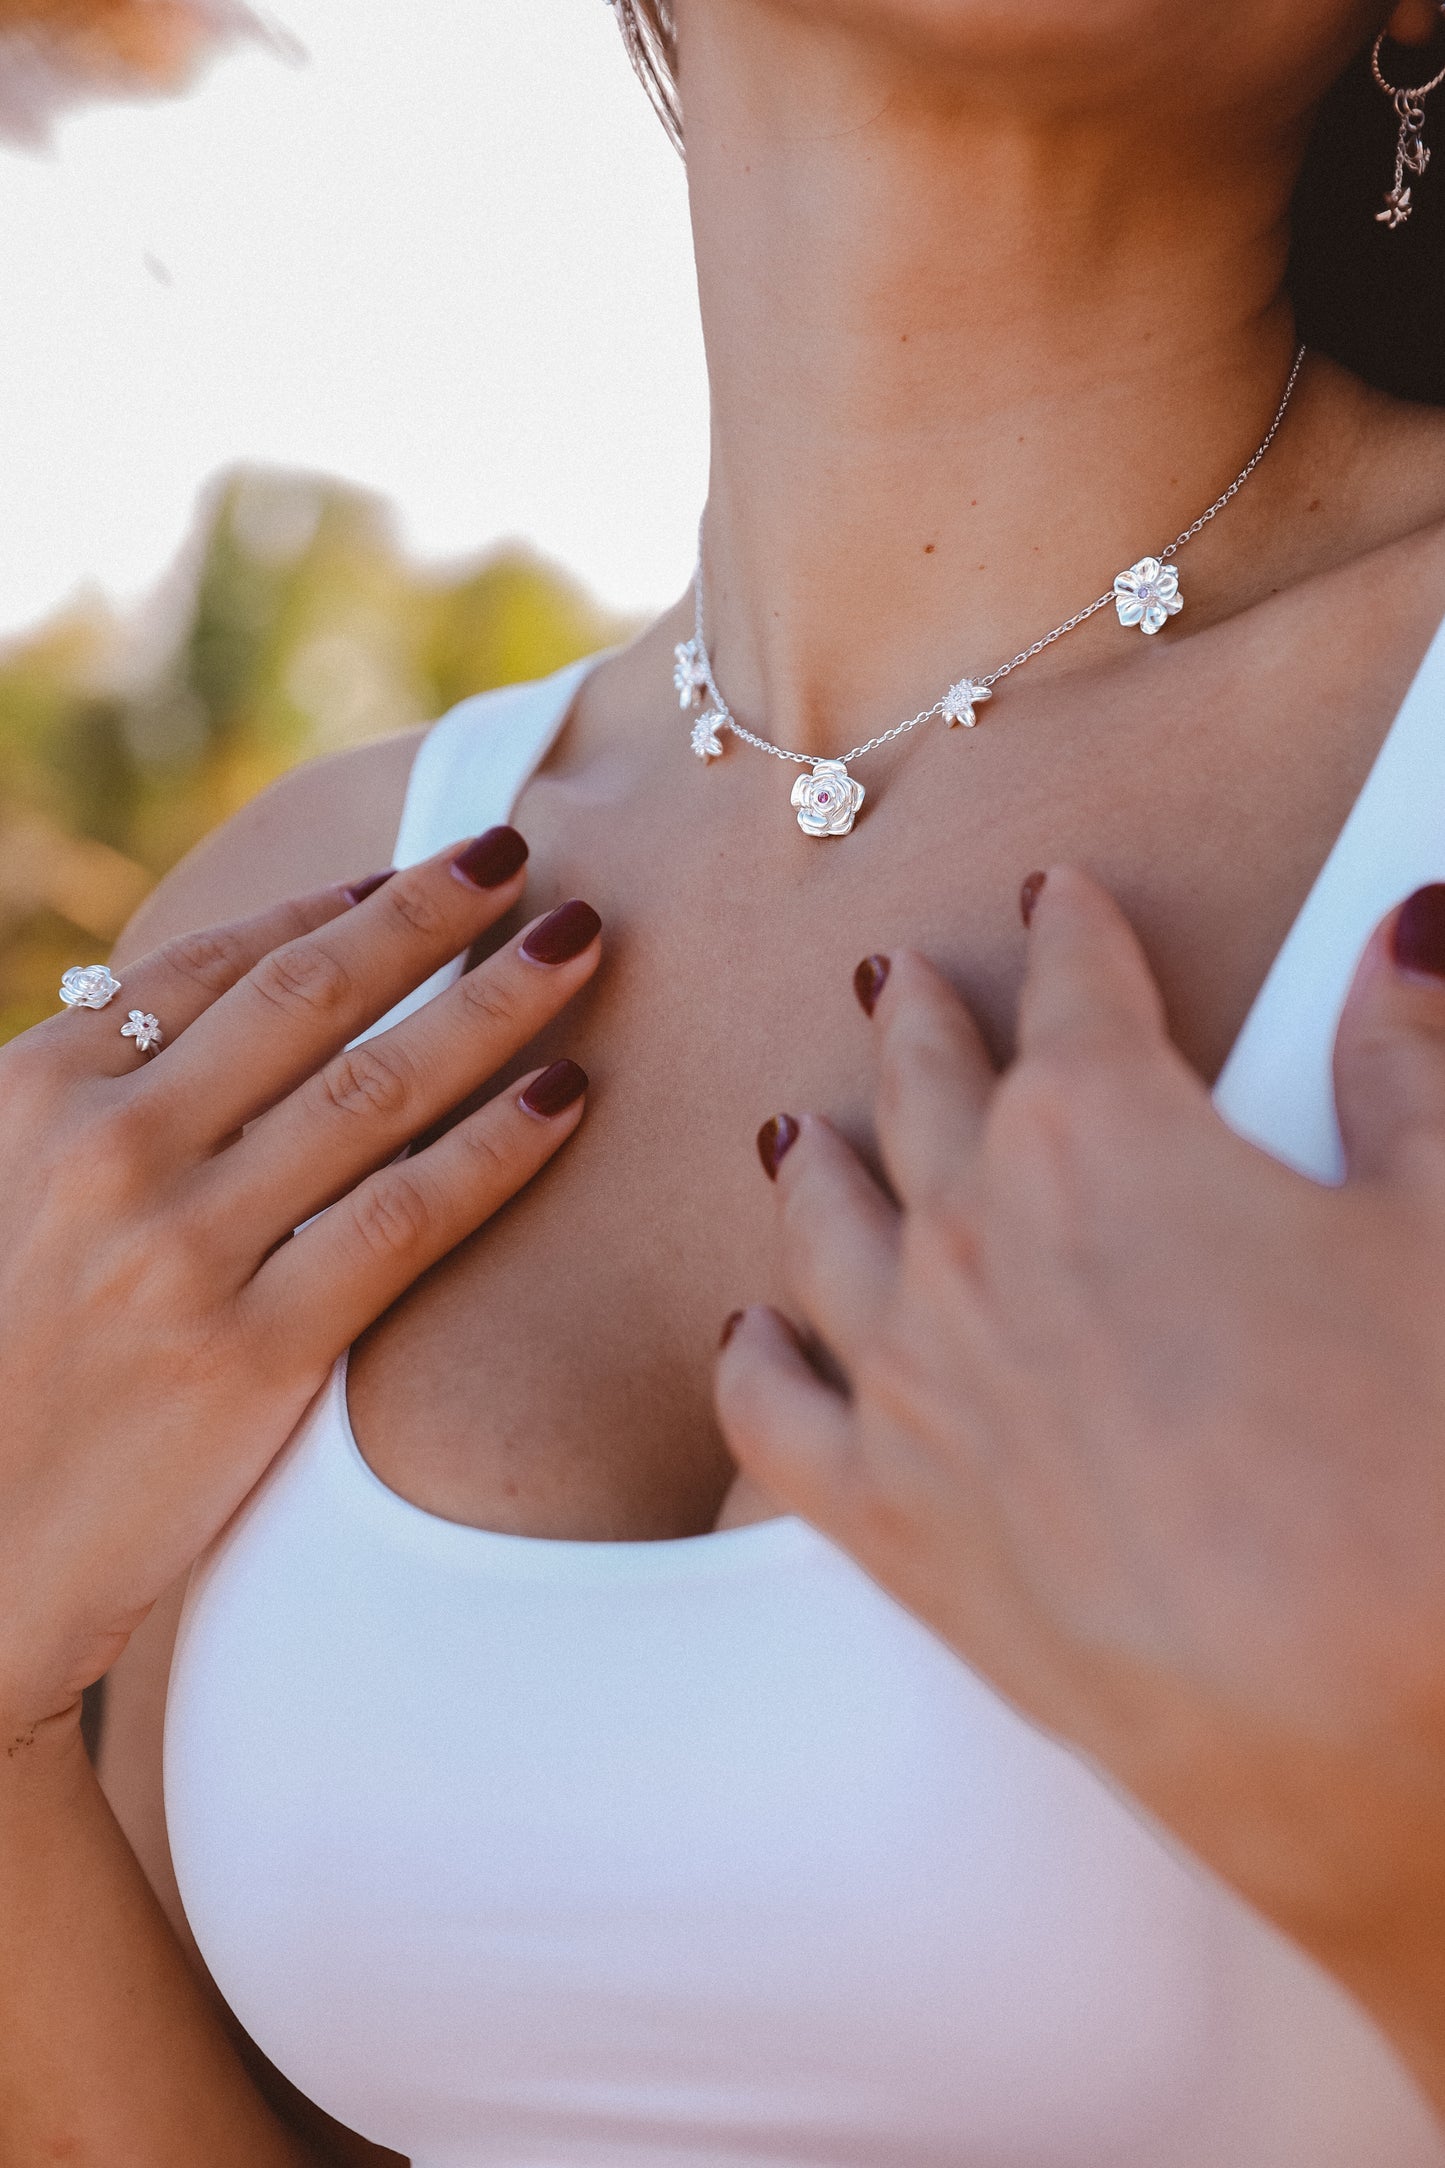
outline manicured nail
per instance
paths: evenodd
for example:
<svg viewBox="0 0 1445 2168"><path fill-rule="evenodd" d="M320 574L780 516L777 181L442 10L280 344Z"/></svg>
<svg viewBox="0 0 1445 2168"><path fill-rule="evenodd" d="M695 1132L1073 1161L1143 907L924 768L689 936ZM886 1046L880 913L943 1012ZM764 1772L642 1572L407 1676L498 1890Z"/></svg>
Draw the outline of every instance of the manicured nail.
<svg viewBox="0 0 1445 2168"><path fill-rule="evenodd" d="M1046 884L1046 874L1042 871L1036 871L1029 874L1022 883L1019 900L1022 919L1026 929L1030 924L1039 898Z"/></svg>
<svg viewBox="0 0 1445 2168"><path fill-rule="evenodd" d="M721 1332L719 1344L720 1348L726 1348L746 1314L744 1310L739 1309L731 1313L724 1322Z"/></svg>
<svg viewBox="0 0 1445 2168"><path fill-rule="evenodd" d="M574 958L587 948L602 928L600 917L588 903L574 899L558 907L533 927L522 944L521 953L534 962L549 965L559 965Z"/></svg>
<svg viewBox="0 0 1445 2168"><path fill-rule="evenodd" d="M1399 968L1445 979L1445 884L1435 883L1421 888L1411 895L1402 907L1397 918L1393 938L1394 959Z"/></svg>
<svg viewBox="0 0 1445 2168"><path fill-rule="evenodd" d="M395 869L387 869L368 876L345 887L342 892L348 903L354 907L364 900L392 878Z"/></svg>
<svg viewBox="0 0 1445 2168"><path fill-rule="evenodd" d="M853 983L856 996L866 1015L871 1018L888 979L891 961L886 955L875 954L867 957L856 967Z"/></svg>
<svg viewBox="0 0 1445 2168"><path fill-rule="evenodd" d="M799 1136L799 1125L791 1115L784 1113L771 1118L760 1129L757 1139L757 1146L763 1167L770 1180L776 1180L779 1166Z"/></svg>
<svg viewBox="0 0 1445 2168"><path fill-rule="evenodd" d="M588 1089L589 1080L585 1071L574 1061L565 1058L552 1064L537 1076L520 1096L520 1104L530 1113L546 1119L555 1118L576 1102Z"/></svg>
<svg viewBox="0 0 1445 2168"><path fill-rule="evenodd" d="M451 870L456 877L477 889L492 890L511 880L528 859L528 846L522 835L510 826L502 825L487 830L465 846L454 859Z"/></svg>

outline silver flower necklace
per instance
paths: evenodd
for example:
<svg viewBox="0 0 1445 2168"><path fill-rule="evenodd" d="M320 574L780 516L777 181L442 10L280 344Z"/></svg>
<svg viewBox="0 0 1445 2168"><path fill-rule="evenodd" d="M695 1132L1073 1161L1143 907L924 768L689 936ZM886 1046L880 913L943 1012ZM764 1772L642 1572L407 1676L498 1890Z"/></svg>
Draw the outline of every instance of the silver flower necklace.
<svg viewBox="0 0 1445 2168"><path fill-rule="evenodd" d="M710 702L691 727L691 749L705 765L723 754L723 730L767 755L811 771L797 778L790 797L802 833L817 838L848 835L866 796L864 788L849 772L851 765L937 716L949 726L975 727L978 707L989 700L1000 681L1113 603L1121 626L1152 635L1184 608L1178 574L1170 560L1230 503L1261 463L1286 417L1307 349L1299 347L1279 405L1265 437L1240 473L1208 508L1156 556L1146 556L1116 576L1111 588L988 674L958 679L933 705L832 759L819 758L782 747L740 724L718 687L704 633L703 526L700 522L694 589L695 635L675 648L674 683L683 712L698 707L705 695Z"/></svg>

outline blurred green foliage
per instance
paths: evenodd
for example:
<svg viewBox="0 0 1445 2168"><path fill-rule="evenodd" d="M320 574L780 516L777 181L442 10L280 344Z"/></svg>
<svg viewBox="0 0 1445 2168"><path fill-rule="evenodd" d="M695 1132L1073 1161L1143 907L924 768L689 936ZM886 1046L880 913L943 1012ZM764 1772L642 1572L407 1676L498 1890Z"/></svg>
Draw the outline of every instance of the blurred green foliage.
<svg viewBox="0 0 1445 2168"><path fill-rule="evenodd" d="M205 833L296 761L429 720L472 691L540 675L627 633L565 576L515 547L449 572L417 568L399 549L391 516L377 499L324 478L246 470L225 477L210 490L194 536L160 592L132 623L84 606L0 652L0 1041L54 1010L59 975L68 964L99 959L152 884Z"/></svg>

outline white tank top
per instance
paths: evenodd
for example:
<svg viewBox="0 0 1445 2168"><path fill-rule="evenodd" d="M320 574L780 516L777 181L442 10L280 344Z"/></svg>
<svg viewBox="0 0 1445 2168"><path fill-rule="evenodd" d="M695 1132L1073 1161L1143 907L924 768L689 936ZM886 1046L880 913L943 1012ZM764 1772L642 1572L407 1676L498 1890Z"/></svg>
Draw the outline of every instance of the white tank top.
<svg viewBox="0 0 1445 2168"><path fill-rule="evenodd" d="M1375 2033L1325 1978L1142 1821L1090 1770L1033 1730L816 1532L792 1518L686 1540L589 1544L488 1533L431 1516L384 1487L359 1454L347 1419L343 1363L263 1483L196 1570L177 1643L166 1725L166 1798L174 1865L198 1945L239 2020L289 2079L340 2121L427 2168L1331 2168L1445 2168L1445 2143ZM1376 917L1423 880L1445 877L1445 631L1441 631L1243 1031L1217 1091L1232 1123L1312 1173L1339 1173L1328 1050L1353 961ZM566 716L583 668L464 703L423 742L400 825L399 864L504 819Z"/></svg>

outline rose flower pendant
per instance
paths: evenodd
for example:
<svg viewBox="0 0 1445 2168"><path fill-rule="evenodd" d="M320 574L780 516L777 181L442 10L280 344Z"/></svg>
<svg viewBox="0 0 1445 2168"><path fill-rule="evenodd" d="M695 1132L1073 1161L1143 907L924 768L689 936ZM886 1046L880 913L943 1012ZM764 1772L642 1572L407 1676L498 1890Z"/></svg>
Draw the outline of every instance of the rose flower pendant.
<svg viewBox="0 0 1445 2168"><path fill-rule="evenodd" d="M791 802L796 811L798 824L806 836L814 837L843 836L850 832L865 796L864 787L851 777L844 762L835 760L818 760L813 763L811 774L800 775L792 789Z"/></svg>

